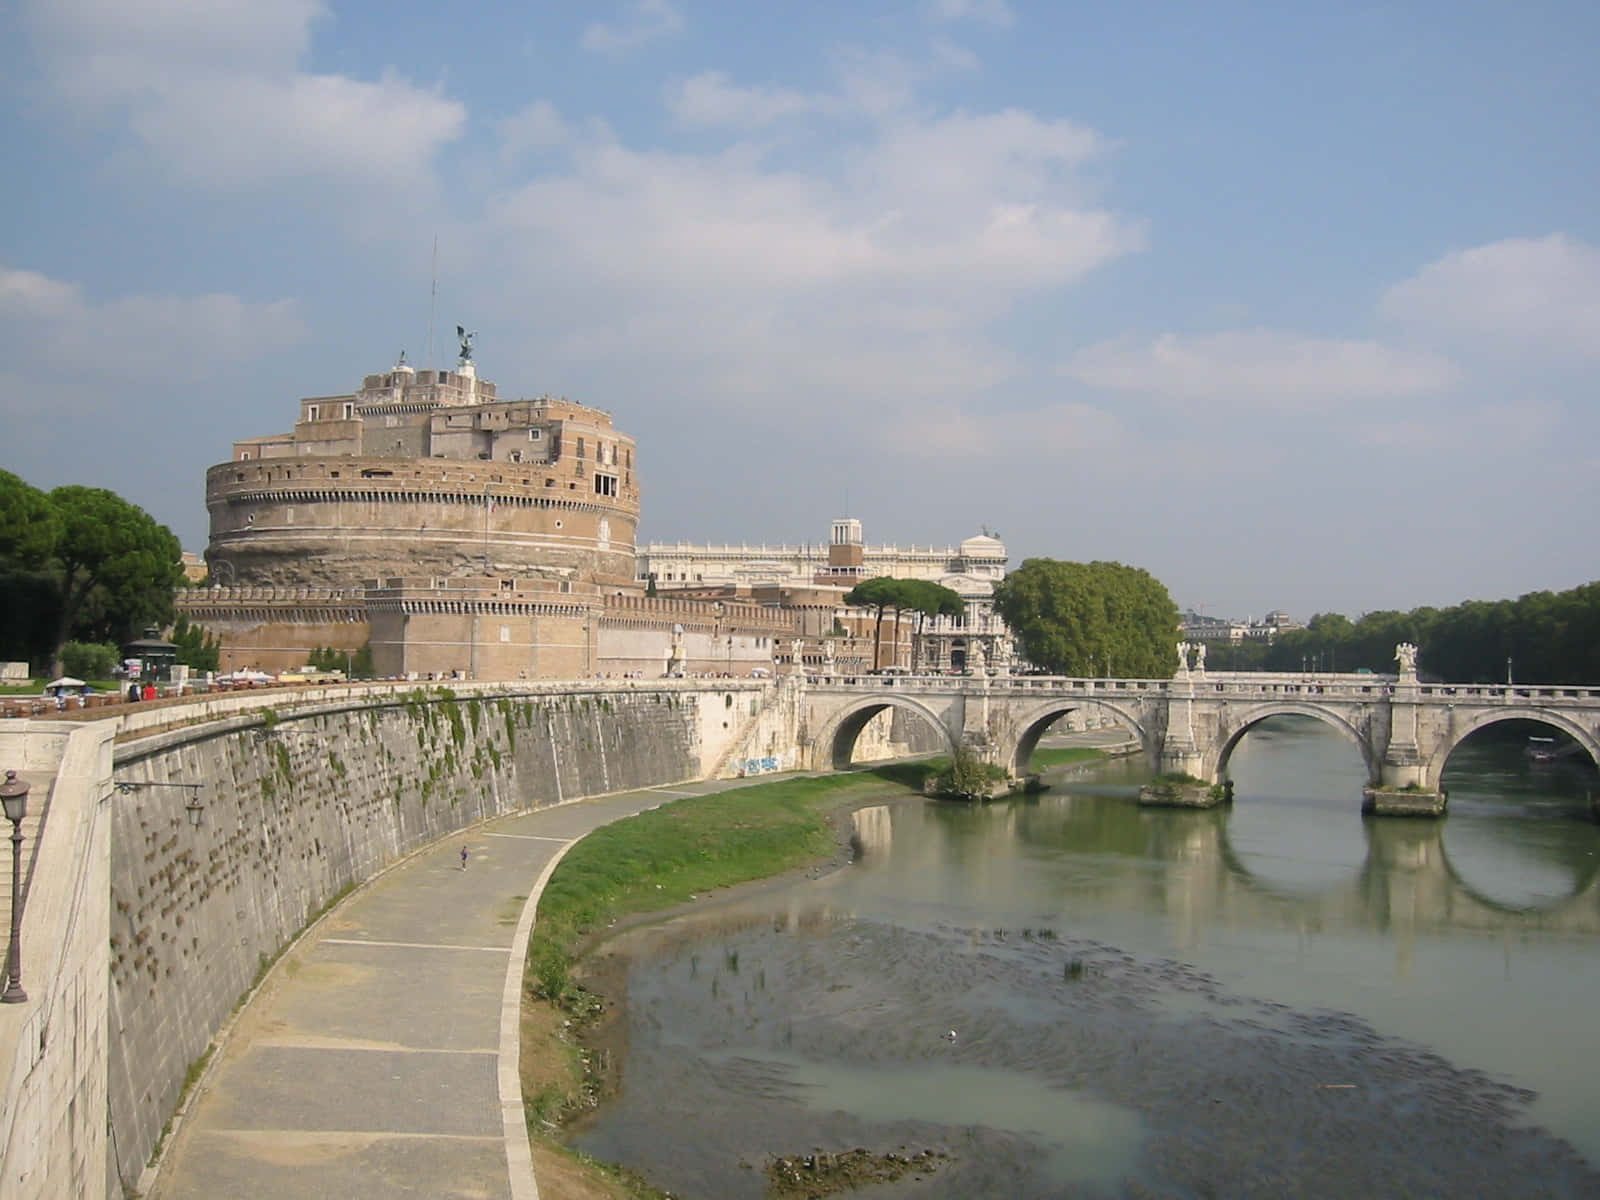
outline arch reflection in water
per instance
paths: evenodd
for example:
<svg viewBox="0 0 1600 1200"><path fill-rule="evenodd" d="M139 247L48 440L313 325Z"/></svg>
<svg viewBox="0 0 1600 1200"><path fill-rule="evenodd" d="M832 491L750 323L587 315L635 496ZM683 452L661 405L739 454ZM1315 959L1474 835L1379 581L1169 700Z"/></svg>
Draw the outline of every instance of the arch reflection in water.
<svg viewBox="0 0 1600 1200"><path fill-rule="evenodd" d="M1254 878L1291 894L1311 894L1354 880L1366 858L1366 845L1358 815L1359 798L1368 774L1360 752L1353 743L1315 718L1285 715L1268 718L1249 729L1233 749L1227 772L1235 784L1235 802L1227 830L1234 854Z"/></svg>
<svg viewBox="0 0 1600 1200"><path fill-rule="evenodd" d="M1511 911L1556 910L1592 890L1600 859L1595 846L1591 796L1600 790L1600 775L1585 755L1566 756L1552 762L1536 763L1526 754L1530 729L1543 736L1556 733L1551 727L1522 722L1482 730L1462 743L1450 759L1442 776L1450 797L1450 814L1441 837L1452 875L1483 904Z"/></svg>

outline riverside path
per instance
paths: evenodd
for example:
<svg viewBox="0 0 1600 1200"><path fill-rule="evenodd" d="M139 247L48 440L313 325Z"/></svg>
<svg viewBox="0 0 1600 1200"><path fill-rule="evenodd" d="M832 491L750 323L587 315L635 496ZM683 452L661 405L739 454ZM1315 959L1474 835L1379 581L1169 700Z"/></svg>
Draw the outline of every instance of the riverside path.
<svg viewBox="0 0 1600 1200"><path fill-rule="evenodd" d="M140 1183L152 1200L297 1200L328 1195L344 1200L461 1197L533 1200L538 1197L517 1085L517 1045L522 959L540 887L566 847L599 826L675 799L756 781L695 781L586 800L496 819L436 842L377 877L324 917L287 952L241 1012L175 1121L168 1150Z"/></svg>

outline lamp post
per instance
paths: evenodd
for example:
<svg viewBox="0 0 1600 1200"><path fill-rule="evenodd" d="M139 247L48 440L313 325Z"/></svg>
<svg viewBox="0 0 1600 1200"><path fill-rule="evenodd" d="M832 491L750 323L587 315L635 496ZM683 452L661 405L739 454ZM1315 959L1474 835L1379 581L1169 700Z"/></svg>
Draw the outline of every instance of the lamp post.
<svg viewBox="0 0 1600 1200"><path fill-rule="evenodd" d="M18 779L15 771L7 771L5 781L0 787L0 798L5 816L12 824L12 854L11 919L10 938L7 959L7 985L0 1002L7 1003L24 1003L28 998L21 984L21 915L22 901L20 865L21 845L23 838L21 824L27 813L29 786L26 782Z"/></svg>

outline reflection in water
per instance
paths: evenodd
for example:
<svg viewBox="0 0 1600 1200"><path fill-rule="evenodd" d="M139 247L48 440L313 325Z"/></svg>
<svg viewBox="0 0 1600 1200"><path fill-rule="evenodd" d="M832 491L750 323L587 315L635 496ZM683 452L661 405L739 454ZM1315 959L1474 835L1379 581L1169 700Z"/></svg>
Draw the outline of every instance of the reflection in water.
<svg viewBox="0 0 1600 1200"><path fill-rule="evenodd" d="M1308 895L1351 880L1359 871L1367 855L1361 824L1350 819L1359 806L1367 774L1360 751L1314 718L1287 716L1266 720L1246 734L1231 757L1227 773L1235 781L1235 804L1228 835L1239 861L1258 881L1291 893ZM1308 756L1303 750L1308 739L1318 741L1320 753Z"/></svg>
<svg viewBox="0 0 1600 1200"><path fill-rule="evenodd" d="M1600 829L1584 815L1593 768L1533 777L1514 745L1472 741L1457 750L1445 775L1451 814L1443 821L1360 817L1361 756L1317 722L1277 721L1252 729L1233 757L1239 798L1232 812L1142 809L1132 802L1140 768L1125 761L1041 795L980 807L909 801L864 809L856 823L859 864L820 880L676 923L643 948L630 985L631 1023L624 1098L601 1113L585 1148L650 1168L687 1195L759 1196L735 1163L822 1146L921 1144L948 1148L960 1161L919 1195L1037 1194L1059 1176L1060 1147L1099 1137L1111 1120L1119 1161L1102 1169L1165 1194L1291 1195L1496 1193L1600 1194L1600 1179L1532 1120L1600 1164L1600 1075L1587 1069L1600 1043L1590 1012L1600 989ZM649 1104L665 1090L697 1121L695 1139L678 1143ZM1018 1116L1017 1097L1059 1108L1054 1124Z"/></svg>
<svg viewBox="0 0 1600 1200"><path fill-rule="evenodd" d="M1443 843L1451 868L1464 885L1484 902L1513 909L1544 909L1561 904L1576 894L1591 889L1599 860L1586 833L1592 822L1588 798L1598 791L1594 766L1584 757L1570 757L1546 764L1529 763L1522 737L1480 736L1469 740L1448 762L1442 784L1448 791L1450 816L1443 831Z"/></svg>

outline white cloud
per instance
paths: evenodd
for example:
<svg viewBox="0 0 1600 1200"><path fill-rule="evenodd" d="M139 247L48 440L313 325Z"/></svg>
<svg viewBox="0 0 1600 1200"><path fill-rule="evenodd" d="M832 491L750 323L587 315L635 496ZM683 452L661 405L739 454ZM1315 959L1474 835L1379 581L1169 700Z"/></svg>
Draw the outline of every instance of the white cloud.
<svg viewBox="0 0 1600 1200"><path fill-rule="evenodd" d="M772 147L737 140L718 153L642 151L543 109L531 125L564 131L567 142L542 158L538 177L487 197L483 221L466 234L475 248L461 269L497 289L491 304L516 318L493 337L518 346L529 371L592 375L626 365L642 385L774 430L817 429L819 422L847 422L862 445L893 446L937 408L952 436L1001 389L1021 386L1027 365L990 335L994 324L1016 305L1073 285L1110 260L1143 249L1141 224L1084 198L1078 171L1105 147L1092 130L1018 111L922 118L899 112L886 122L839 125L826 170L776 162ZM1057 425L1063 445L1074 445L1092 423L1087 411ZM719 97L738 90L720 75L714 81ZM505 363L501 377L513 378L521 364Z"/></svg>
<svg viewBox="0 0 1600 1200"><path fill-rule="evenodd" d="M1000 28L1010 28L1015 22L1015 14L1005 0L933 0L930 7L933 19L949 22L967 20Z"/></svg>
<svg viewBox="0 0 1600 1200"><path fill-rule="evenodd" d="M584 30L579 42L585 50L619 57L647 44L676 34L683 28L683 18L677 8L666 0L633 0L624 10L615 24L593 23Z"/></svg>
<svg viewBox="0 0 1600 1200"><path fill-rule="evenodd" d="M542 150L565 145L573 136L565 121L549 101L540 100L499 123L502 158L509 161L530 150Z"/></svg>
<svg viewBox="0 0 1600 1200"><path fill-rule="evenodd" d="M675 119L686 125L729 128L757 128L788 117L839 111L840 102L832 98L773 87L746 87L733 84L722 71L706 71L668 89L666 102Z"/></svg>
<svg viewBox="0 0 1600 1200"><path fill-rule="evenodd" d="M135 5L104 0L34 0L31 22L47 81L63 99L88 111L121 116L139 140L191 183L218 189L311 175L355 181L413 177L441 146L460 135L466 116L463 105L388 73L376 82L302 72L297 65L309 43L311 23L325 13L318 0L153 0Z"/></svg>
<svg viewBox="0 0 1600 1200"><path fill-rule="evenodd" d="M869 314L875 305L905 303L977 317L999 313L1022 292L1072 283L1100 264L1143 247L1142 229L1113 212L1078 204L1071 170L1100 146L1091 131L1008 112L897 125L851 152L849 169L839 178L768 167L760 150L738 145L716 155L644 153L601 138L573 147L570 169L491 198L485 235L498 255L517 247L534 263L563 262L572 277L625 292L632 307L664 297L674 312L682 311L686 294L716 311L737 291L735 307L835 305L841 301Z"/></svg>
<svg viewBox="0 0 1600 1200"><path fill-rule="evenodd" d="M1064 402L1029 411L976 411L945 403L907 416L911 418L914 435L902 438L901 451L906 457L964 461L982 458L1026 458L1037 461L1041 455L1113 451L1124 443L1125 431L1114 415L1088 405Z"/></svg>
<svg viewBox="0 0 1600 1200"><path fill-rule="evenodd" d="M1165 334L1146 344L1125 340L1096 344L1074 354L1063 367L1064 373L1088 385L1108 390L1138 393L1170 401L1208 401L1244 409L1265 408L1287 411L1315 410L1337 402L1405 399L1433 394L1450 386L1456 378L1453 366L1439 355L1387 346L1375 341L1318 338L1264 329L1191 336Z"/></svg>
<svg viewBox="0 0 1600 1200"><path fill-rule="evenodd" d="M1561 352L1587 357L1600 356L1600 248L1560 233L1536 239L1508 239L1446 255L1407 280L1387 290L1379 308L1385 316L1480 345L1486 340L1514 348Z"/></svg>
<svg viewBox="0 0 1600 1200"><path fill-rule="evenodd" d="M132 295L97 304L86 300L77 286L28 270L0 265L0 347L6 360L74 380L89 376L113 379L137 372L180 370L185 379L235 363L259 359L304 340L308 332L294 302L251 303L229 293L194 296Z"/></svg>
<svg viewBox="0 0 1600 1200"><path fill-rule="evenodd" d="M321 0L112 0L27 0L31 27L58 89L82 101L118 103L162 84L162 76L257 74L278 76L292 71L308 46L311 22L327 15Z"/></svg>
<svg viewBox="0 0 1600 1200"><path fill-rule="evenodd" d="M885 123L879 139L856 154L852 184L884 209L970 221L976 213L986 217L1000 208L1015 210L1031 206L1036 213L1078 205L1085 197L1077 170L1107 150L1107 144L1095 131L1066 120L1047 120L1016 108L988 114L955 113L940 119L895 120Z"/></svg>

